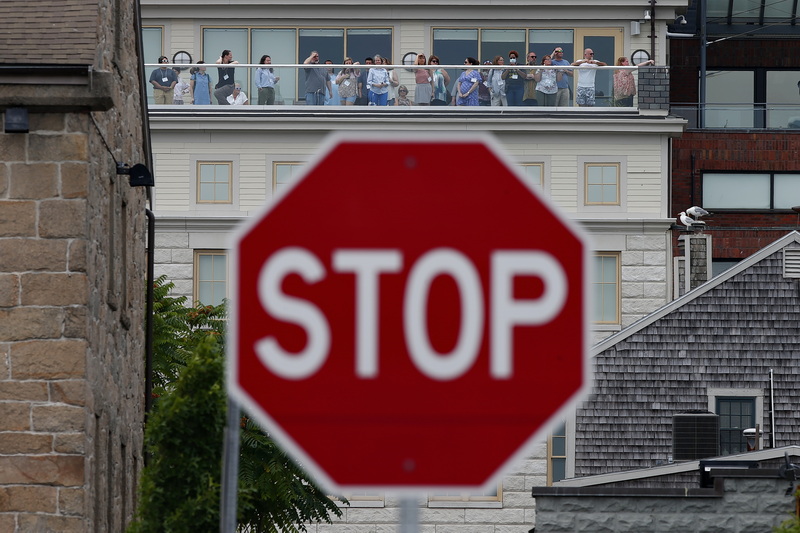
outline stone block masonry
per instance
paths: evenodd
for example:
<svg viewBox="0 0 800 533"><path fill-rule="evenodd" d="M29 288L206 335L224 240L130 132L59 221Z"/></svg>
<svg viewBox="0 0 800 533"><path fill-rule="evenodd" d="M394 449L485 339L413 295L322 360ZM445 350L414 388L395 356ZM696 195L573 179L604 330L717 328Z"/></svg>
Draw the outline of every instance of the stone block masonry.
<svg viewBox="0 0 800 533"><path fill-rule="evenodd" d="M84 57L93 71L92 83L62 85L59 77L42 74L36 92L5 77L0 82L0 112L23 101L29 112L28 133L0 132L0 533L124 531L133 516L138 472L143 462L144 381L145 190L130 187L126 177L115 174L117 161L133 164L147 162L141 127L143 111L138 92L139 66L135 43L134 0L63 0L60 24L26 24L26 34L32 39L14 55L20 69L37 63L64 64L46 56L53 49L52 32L61 24L73 38L85 32L85 51L76 43L67 46L72 61ZM0 2L0 33L19 23L11 14L30 8L18 0Z"/></svg>

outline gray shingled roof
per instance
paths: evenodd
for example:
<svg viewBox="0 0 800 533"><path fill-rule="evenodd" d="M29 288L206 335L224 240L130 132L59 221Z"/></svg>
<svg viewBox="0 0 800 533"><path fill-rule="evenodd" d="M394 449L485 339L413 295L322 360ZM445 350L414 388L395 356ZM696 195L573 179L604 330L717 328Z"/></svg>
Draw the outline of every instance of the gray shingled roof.
<svg viewBox="0 0 800 533"><path fill-rule="evenodd" d="M575 476L582 476L650 467L667 462L672 452L672 415L692 410L707 410L709 402L708 389L746 389L764 391L764 410L761 414L767 443L771 438L768 408L769 370L774 370L776 426L776 446L800 443L800 302L800 280L783 276L783 249L800 247L800 233L792 232L743 261L738 265L595 346L593 350L594 380L590 397L577 408L575 423Z"/></svg>
<svg viewBox="0 0 800 533"><path fill-rule="evenodd" d="M15 0L1 0L0 5L0 64L13 65L36 64L50 64L89 65L94 64L97 53L98 40L97 36L99 19L97 0L36 0L35 2Z"/></svg>

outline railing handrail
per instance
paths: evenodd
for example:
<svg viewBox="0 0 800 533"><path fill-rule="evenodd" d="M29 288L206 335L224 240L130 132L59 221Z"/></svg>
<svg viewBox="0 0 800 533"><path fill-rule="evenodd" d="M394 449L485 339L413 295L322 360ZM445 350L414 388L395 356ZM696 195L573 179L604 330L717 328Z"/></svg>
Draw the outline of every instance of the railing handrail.
<svg viewBox="0 0 800 533"><path fill-rule="evenodd" d="M313 64L275 64L231 63L227 64L207 63L176 64L172 63L145 63L144 66L149 68L162 67L187 69L192 67L221 68L312 68L330 68L339 69L350 68L359 69L384 68L388 70L397 69L406 69L410 70L421 69L438 69L438 68L463 70L466 65L404 65L334 64L317 63ZM537 69L576 69L582 67L570 65L529 65L525 64L507 65L471 65L472 67L483 70L512 69L526 70ZM598 69L615 70L637 70L641 68L655 68L650 67L626 66L609 65L594 67ZM656 68L669 68L668 65Z"/></svg>

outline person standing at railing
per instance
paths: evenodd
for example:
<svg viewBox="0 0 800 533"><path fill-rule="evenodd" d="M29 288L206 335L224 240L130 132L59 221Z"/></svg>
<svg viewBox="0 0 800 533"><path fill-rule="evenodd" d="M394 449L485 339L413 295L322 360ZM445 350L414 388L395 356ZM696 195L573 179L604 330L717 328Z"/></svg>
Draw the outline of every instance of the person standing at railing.
<svg viewBox="0 0 800 533"><path fill-rule="evenodd" d="M329 96L332 92L329 79L327 76L326 69L320 68L309 68L304 68L305 74L306 98L306 105L324 105L326 91ZM304 60L304 64L319 64L319 53L315 50Z"/></svg>
<svg viewBox="0 0 800 533"><path fill-rule="evenodd" d="M535 72L533 68L524 70L524 85L523 100L522 102L524 106L535 106L539 105L537 98L536 90L537 82L535 78ZM537 55L533 52L529 52L527 56L527 66L534 67L536 64Z"/></svg>
<svg viewBox="0 0 800 533"><path fill-rule="evenodd" d="M338 90L340 98L340 103L346 106L350 106L354 105L358 94L358 76L354 68L343 68L340 72L335 81L338 86ZM346 57L343 62L346 65L352 65L353 61L351 57Z"/></svg>
<svg viewBox="0 0 800 533"><path fill-rule="evenodd" d="M376 53L374 60L376 66L368 71L367 84L371 91L370 98L371 98L370 105L377 106L386 106L388 101L389 76L388 71L384 68L381 56Z"/></svg>
<svg viewBox="0 0 800 533"><path fill-rule="evenodd" d="M338 106L340 105L340 101L339 88L336 82L337 77L332 67L325 70L330 86L330 96L326 96L324 103L324 105L329 106L333 105ZM333 61L329 59L325 60L325 64L332 65Z"/></svg>
<svg viewBox="0 0 800 533"><path fill-rule="evenodd" d="M517 68L517 63L519 55L517 51L512 50L508 53L510 68L503 71L502 77L505 82L506 98L509 106L521 106L524 92L524 78L525 74L523 70Z"/></svg>
<svg viewBox="0 0 800 533"><path fill-rule="evenodd" d="M438 57L434 55L431 55L427 63L432 66L432 79L433 91L431 105L436 106L448 106L448 98L447 87L450 83L450 78L449 74L445 69L439 68L440 61Z"/></svg>
<svg viewBox="0 0 800 533"><path fill-rule="evenodd" d="M415 105L426 106L430 105L433 94L433 81L431 73L428 69L419 68L414 71L416 84L414 101ZM415 65L426 65L426 56L423 54L418 54Z"/></svg>
<svg viewBox="0 0 800 533"><path fill-rule="evenodd" d="M172 69L168 69L166 65L170 61L166 56L160 56L158 62L163 65L160 68L153 70L148 81L154 86L154 104L168 104L172 102L172 92L177 82L177 75Z"/></svg>
<svg viewBox="0 0 800 533"><path fill-rule="evenodd" d="M205 66L190 68L191 77L190 80L190 88L192 104L199 105L211 105L211 81ZM198 61L198 64L204 64L204 61Z"/></svg>
<svg viewBox="0 0 800 533"><path fill-rule="evenodd" d="M358 91L358 99L356 103L358 105L368 105L371 100L369 87L367 83L367 78L369 69L362 69L359 74ZM364 59L366 65L373 65L373 60L370 56Z"/></svg>
<svg viewBox="0 0 800 533"><path fill-rule="evenodd" d="M508 106L505 90L505 82L502 77L503 69L491 69L489 77L489 86L491 94L491 106ZM498 54L494 59L493 64L501 66L504 65L504 58Z"/></svg>
<svg viewBox="0 0 800 533"><path fill-rule="evenodd" d="M488 69L482 69L481 72L482 81L479 85L478 89L479 99L479 106L491 106L491 94L489 86L489 79L491 71ZM484 65L490 65L493 63L488 60L484 62Z"/></svg>
<svg viewBox="0 0 800 533"><path fill-rule="evenodd" d="M226 98L233 93L234 83L234 73L235 69L232 67L222 67L217 69L219 78L215 88L214 95L220 105L229 105ZM223 50L221 56L216 60L216 64L222 64L226 65L233 64L238 64L238 61L234 61L232 52L229 50Z"/></svg>
<svg viewBox="0 0 800 533"><path fill-rule="evenodd" d="M557 92L555 105L561 107L570 105L570 90L568 77L573 77L573 71L570 69L558 70L562 75L559 81L557 79ZM564 59L563 54L563 49L560 47L556 47L553 52L552 57L552 65L561 66L571 66L570 62Z"/></svg>
<svg viewBox="0 0 800 533"><path fill-rule="evenodd" d="M467 67L457 80L458 91L456 103L457 106L479 106L479 100L478 87L483 80L479 71L475 67L479 65L479 61L471 57L467 57L464 63Z"/></svg>
<svg viewBox="0 0 800 533"><path fill-rule="evenodd" d="M398 96L398 86L400 85L396 70L388 68L391 64L391 60L387 57L383 57L383 63L387 68L389 78L388 97L387 105L394 106L396 100Z"/></svg>
<svg viewBox="0 0 800 533"><path fill-rule="evenodd" d="M632 70L619 69L614 72L613 79L613 93L615 106L620 107L633 107L633 97L636 93L636 86ZM617 59L616 66L630 66L629 59L623 55ZM654 65L654 60L648 60L635 66L639 67Z"/></svg>
<svg viewBox="0 0 800 533"><path fill-rule="evenodd" d="M173 98L172 105L183 105L184 101L183 97L190 92L190 87L189 83L184 80L180 75L181 69L177 67L174 67L173 70L175 73L178 81L174 87L173 92Z"/></svg>
<svg viewBox="0 0 800 533"><path fill-rule="evenodd" d="M596 67L608 65L604 62L594 59L594 54L591 48L584 49L584 58L573 62L571 65L579 67L579 75L576 87L576 103L582 107L592 107L595 103L595 89Z"/></svg>
<svg viewBox="0 0 800 533"><path fill-rule="evenodd" d="M258 94L258 105L274 105L275 101L275 85L281 78L274 74L274 69L270 67L261 67L256 69L256 78L255 82ZM271 57L265 54L261 58L259 63L263 65L271 65Z"/></svg>
<svg viewBox="0 0 800 533"><path fill-rule="evenodd" d="M555 106L557 96L558 88L557 84L563 75L562 71L555 69L539 69L535 72L537 99L540 106ZM547 66L552 66L552 59L550 55L545 55L542 61L542 65Z"/></svg>

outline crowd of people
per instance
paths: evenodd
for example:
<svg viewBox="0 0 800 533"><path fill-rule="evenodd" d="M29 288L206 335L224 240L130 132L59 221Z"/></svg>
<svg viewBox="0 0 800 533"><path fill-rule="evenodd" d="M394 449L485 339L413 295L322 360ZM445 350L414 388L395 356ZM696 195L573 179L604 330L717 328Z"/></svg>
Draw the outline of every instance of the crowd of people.
<svg viewBox="0 0 800 533"><path fill-rule="evenodd" d="M319 51L313 50L304 62L305 105L435 106L569 106L572 98L569 78L576 78L575 99L578 106L591 107L596 103L595 81L597 67L608 66L605 62L595 59L593 49L584 49L582 59L570 62L563 58L563 47L555 47L551 54L544 55L539 62L536 52L528 52L524 66L519 61L520 54L515 50L508 51L507 59L499 55L483 64L504 68L483 68L475 57L465 57L463 70L450 88L451 76L440 64L438 56L417 55L413 72L415 84L412 97L407 87L401 84L396 70L392 68L389 58L377 55L365 58L363 65L349 57L344 58L344 69L311 67L320 63ZM190 79L188 83L180 77L181 68L167 69L168 58L159 56L160 67L152 72L149 80L154 89L154 103L159 104L182 104L187 93L195 105L210 105L213 97L221 105L247 105L251 102L234 76L236 62L230 50L223 50L217 61L218 81L213 85L202 60L190 69ZM271 66L271 56L264 54L255 73L255 85L258 92L257 105L274 105L276 97L276 85L280 80ZM633 98L636 93L635 77L630 69L617 69L613 76L613 105L625 107L633 106ZM627 57L618 57L616 66L631 67ZM640 67L655 64L651 59L635 66ZM536 68L540 66L565 68ZM330 59L325 64L334 64Z"/></svg>

